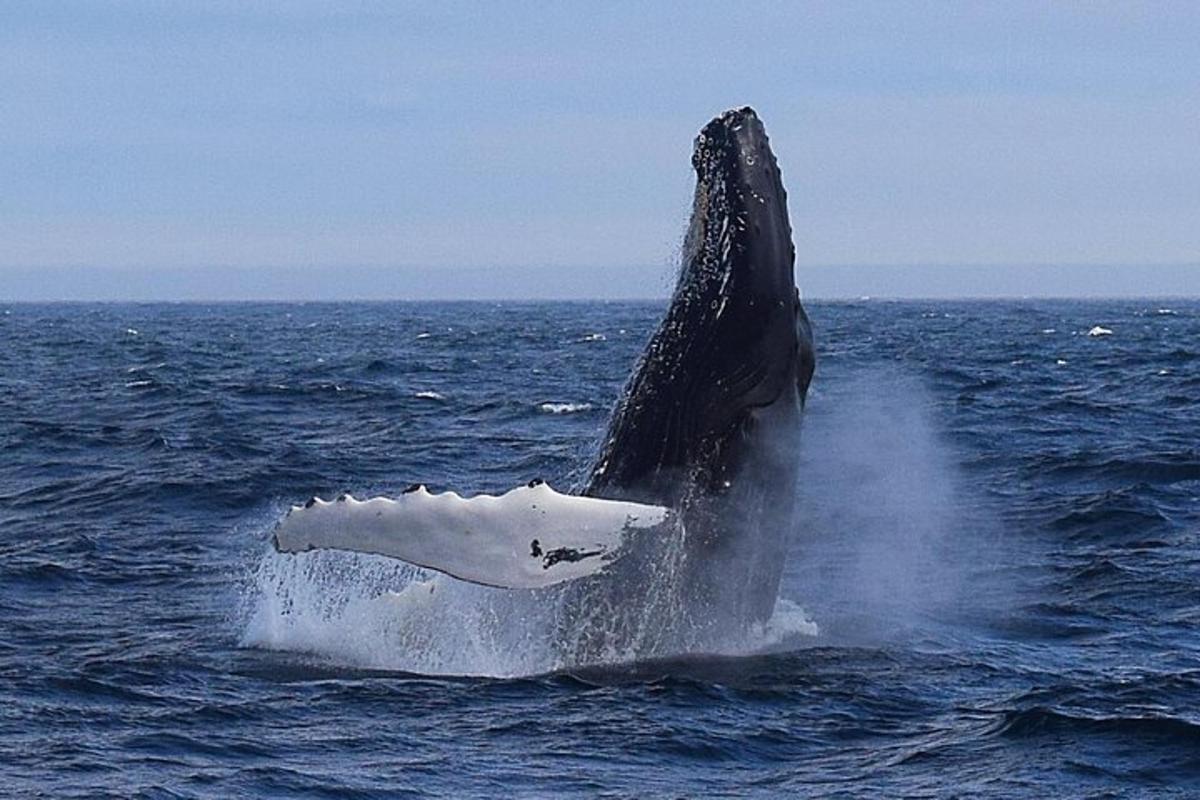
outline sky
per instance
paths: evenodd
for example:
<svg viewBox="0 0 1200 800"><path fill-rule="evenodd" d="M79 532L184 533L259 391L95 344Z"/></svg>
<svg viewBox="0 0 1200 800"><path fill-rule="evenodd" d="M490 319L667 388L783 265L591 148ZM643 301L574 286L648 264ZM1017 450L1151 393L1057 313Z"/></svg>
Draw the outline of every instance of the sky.
<svg viewBox="0 0 1200 800"><path fill-rule="evenodd" d="M583 3L205 2L7 0L0 19L0 299L232 299L652 297L668 293L691 204L691 139L707 120L730 106L753 105L764 120L788 188L799 284L808 296L1200 295L1200 11L1195 3Z"/></svg>

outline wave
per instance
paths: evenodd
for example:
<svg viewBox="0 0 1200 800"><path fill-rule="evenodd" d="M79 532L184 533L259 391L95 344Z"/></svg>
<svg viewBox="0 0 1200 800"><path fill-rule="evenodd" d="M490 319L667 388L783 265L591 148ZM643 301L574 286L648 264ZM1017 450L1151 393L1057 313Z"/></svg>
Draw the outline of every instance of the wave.
<svg viewBox="0 0 1200 800"><path fill-rule="evenodd" d="M1006 711L991 733L1008 738L1030 738L1045 735L1057 735L1075 733L1111 736L1166 739L1171 743L1192 748L1200 743L1200 723L1180 717L1152 715L1138 716L1117 715L1109 716L1091 716L1068 713L1045 707Z"/></svg>
<svg viewBox="0 0 1200 800"><path fill-rule="evenodd" d="M594 408L593 404L585 402L579 403L563 403L545 402L538 405L538 410L544 413L559 415L576 413L590 411Z"/></svg>
<svg viewBox="0 0 1200 800"><path fill-rule="evenodd" d="M364 366L363 370L368 373L380 373L396 371L398 367L390 362L383 359L373 359Z"/></svg>
<svg viewBox="0 0 1200 800"><path fill-rule="evenodd" d="M1157 530L1172 524L1172 520L1151 500L1145 497L1145 485L1139 485L1127 490L1109 491L1082 497L1074 509L1056 518L1051 524L1053 528L1073 537L1088 536L1108 537L1115 535L1143 535L1149 530Z"/></svg>
<svg viewBox="0 0 1200 800"><path fill-rule="evenodd" d="M1051 475L1064 478L1077 477L1100 478L1151 484L1169 484L1194 481L1200 481L1200 454L1193 452L1167 453L1147 457L1135 458L1118 457L1091 463L1077 455L1070 458L1055 458L1045 465Z"/></svg>

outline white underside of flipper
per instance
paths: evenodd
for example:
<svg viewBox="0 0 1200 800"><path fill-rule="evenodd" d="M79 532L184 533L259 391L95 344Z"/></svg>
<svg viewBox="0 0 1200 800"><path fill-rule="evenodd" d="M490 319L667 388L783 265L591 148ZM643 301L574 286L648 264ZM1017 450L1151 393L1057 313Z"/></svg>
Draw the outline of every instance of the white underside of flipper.
<svg viewBox="0 0 1200 800"><path fill-rule="evenodd" d="M290 553L319 549L335 549L387 556L475 583L505 588L539 588L596 574L617 558L629 532L661 525L670 513L663 507L561 494L542 482L517 488L498 496L482 495L466 498L452 492L433 494L421 486L394 499L380 497L362 501L346 496L330 503L317 499L291 509L275 530L274 543L277 550Z"/></svg>

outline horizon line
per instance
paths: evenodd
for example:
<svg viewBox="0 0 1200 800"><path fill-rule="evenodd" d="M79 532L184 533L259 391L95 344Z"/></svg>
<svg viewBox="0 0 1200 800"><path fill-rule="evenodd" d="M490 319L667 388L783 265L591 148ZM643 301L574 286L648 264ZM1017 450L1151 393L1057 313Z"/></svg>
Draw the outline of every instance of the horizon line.
<svg viewBox="0 0 1200 800"><path fill-rule="evenodd" d="M179 302L482 301L650 301L672 296L680 269L677 263L663 262L657 265L592 267L528 266L454 267L377 266L233 267L228 266L155 268L120 267L0 268L0 302ZM796 271L802 299L853 302L864 298L905 300L1078 299L1200 297L1200 262L1153 264L1035 264L801 265Z"/></svg>
<svg viewBox="0 0 1200 800"><path fill-rule="evenodd" d="M0 263L0 273L39 270L61 271L66 270L90 270L160 272L199 270L294 270L298 271L340 269L384 270L528 269L546 270L604 269L658 269L664 262L653 263L648 261L565 263L557 262L443 263L395 262L391 263L330 261L315 263L273 263L247 264L232 262L193 263L180 266L86 262L67 262L48 264L34 264ZM844 262L838 261L796 262L795 269L895 269L952 268L956 269L1031 268L1159 268L1200 267L1200 256L1192 259L1146 261L1046 260L998 261L890 261Z"/></svg>
<svg viewBox="0 0 1200 800"><path fill-rule="evenodd" d="M223 297L175 299L161 298L140 299L130 298L79 299L73 298L41 298L6 300L0 299L0 304L7 306L38 305L325 305L350 304L560 304L583 303L622 304L657 303L669 299L670 295L609 297L407 297L350 297L327 299L281 298L245 298ZM1094 301L1098 302L1172 300L1200 301L1200 294L1167 294L1136 295L881 295L831 295L801 296L802 303L934 302Z"/></svg>

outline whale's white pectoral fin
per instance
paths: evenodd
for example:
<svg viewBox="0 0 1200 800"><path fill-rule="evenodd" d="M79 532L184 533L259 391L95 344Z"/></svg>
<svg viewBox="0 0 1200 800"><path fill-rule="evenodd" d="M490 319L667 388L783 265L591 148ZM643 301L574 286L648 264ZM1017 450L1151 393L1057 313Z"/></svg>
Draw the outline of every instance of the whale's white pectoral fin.
<svg viewBox="0 0 1200 800"><path fill-rule="evenodd" d="M561 494L542 482L512 490L500 496L480 495L466 499L452 492L433 494L421 486L394 499L376 498L362 501L346 496L330 503L317 499L291 509L275 530L274 545L280 552L293 553L316 549L336 549L387 556L475 583L505 588L539 588L595 574L617 557L628 531L661 525L670 514L665 507Z"/></svg>

